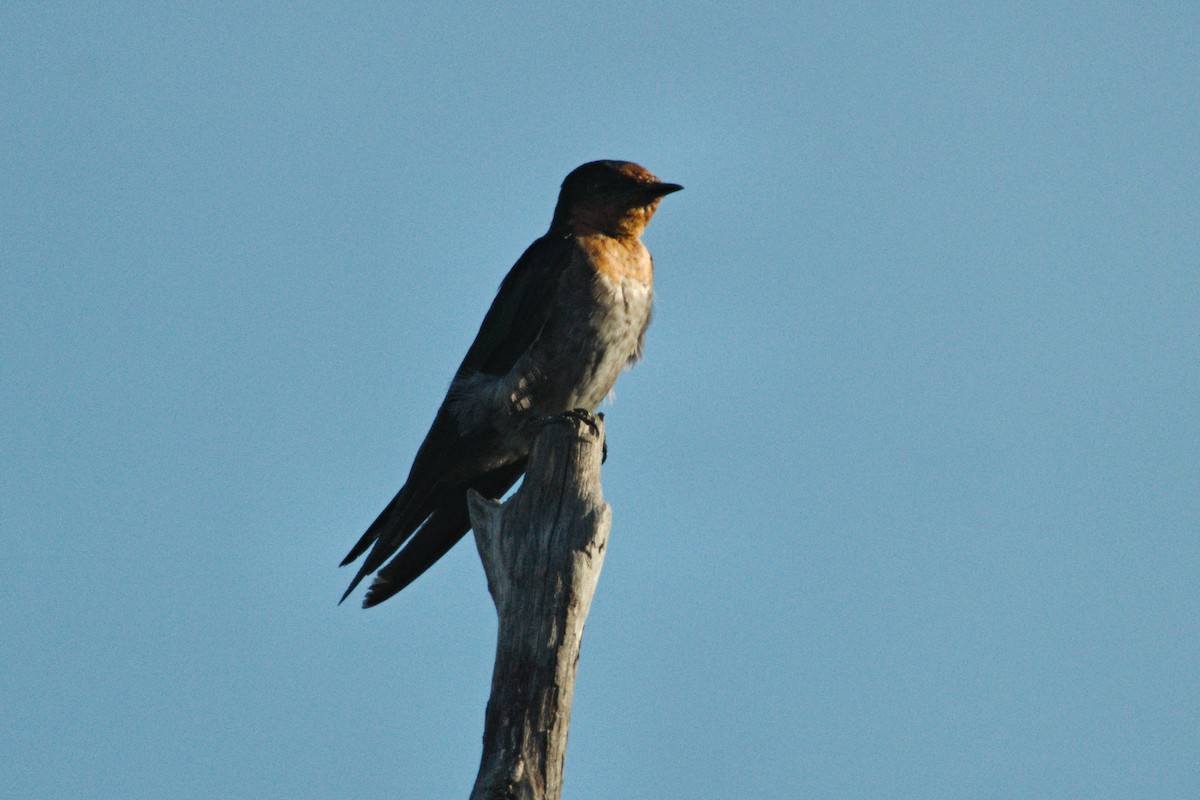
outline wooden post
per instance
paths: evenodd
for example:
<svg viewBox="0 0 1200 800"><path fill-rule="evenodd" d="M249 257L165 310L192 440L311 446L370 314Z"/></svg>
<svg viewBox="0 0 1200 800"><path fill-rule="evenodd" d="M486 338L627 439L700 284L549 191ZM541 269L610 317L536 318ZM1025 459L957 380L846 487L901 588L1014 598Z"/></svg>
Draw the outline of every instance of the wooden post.
<svg viewBox="0 0 1200 800"><path fill-rule="evenodd" d="M481 765L470 800L559 800L576 670L584 625L603 561L611 523L611 509L603 500L599 476L604 438L602 417L574 412L554 418L539 434L529 458L527 473L518 492L503 504L471 492L468 499L472 527L499 618L497 650L490 698L487 705Z"/></svg>

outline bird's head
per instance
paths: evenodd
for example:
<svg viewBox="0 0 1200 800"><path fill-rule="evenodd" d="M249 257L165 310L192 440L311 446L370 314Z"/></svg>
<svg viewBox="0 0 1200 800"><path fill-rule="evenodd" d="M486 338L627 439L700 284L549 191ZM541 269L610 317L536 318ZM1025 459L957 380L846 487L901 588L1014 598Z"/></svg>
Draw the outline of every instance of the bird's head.
<svg viewBox="0 0 1200 800"><path fill-rule="evenodd" d="M552 225L584 226L617 237L639 236L653 215L662 197L682 189L681 185L662 182L646 169L632 162L609 160L601 160L583 164L568 175L562 185Z"/></svg>

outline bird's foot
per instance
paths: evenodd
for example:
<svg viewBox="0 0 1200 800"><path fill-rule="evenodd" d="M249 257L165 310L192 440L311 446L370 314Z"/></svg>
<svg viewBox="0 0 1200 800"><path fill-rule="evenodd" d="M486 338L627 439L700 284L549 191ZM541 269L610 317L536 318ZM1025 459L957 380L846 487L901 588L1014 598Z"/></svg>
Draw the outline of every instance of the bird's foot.
<svg viewBox="0 0 1200 800"><path fill-rule="evenodd" d="M600 430L596 420L604 421L603 413L594 414L583 408L575 408L563 413L559 416L577 420L588 426L594 434L599 434Z"/></svg>
<svg viewBox="0 0 1200 800"><path fill-rule="evenodd" d="M541 424L549 424L557 420L562 420L563 418L576 420L588 426L592 433L597 435L601 432L597 421L604 421L604 412L593 413L583 408L575 408L562 413L554 417L545 418ZM602 464L606 462L608 453L607 436L602 442Z"/></svg>

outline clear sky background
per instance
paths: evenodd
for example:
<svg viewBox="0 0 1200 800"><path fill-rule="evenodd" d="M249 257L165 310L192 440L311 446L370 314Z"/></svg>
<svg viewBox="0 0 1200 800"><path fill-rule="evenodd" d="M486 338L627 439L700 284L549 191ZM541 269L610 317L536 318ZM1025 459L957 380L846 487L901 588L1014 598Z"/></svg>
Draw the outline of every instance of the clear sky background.
<svg viewBox="0 0 1200 800"><path fill-rule="evenodd" d="M606 411L611 451L603 476L615 529L584 642L567 762L569 798L1198 798L1200 790L1200 4L858 4L816 5L564 4L426 8L402 5L6 4L0 15L0 526L0 795L16 798L465 798L477 771L496 617L469 540L397 598L370 612L336 602L351 575L336 564L401 483L452 374L507 268L548 225L559 183L571 168L592 158L632 159L687 190L666 199L645 238L657 261L657 307L644 363L623 377Z"/></svg>

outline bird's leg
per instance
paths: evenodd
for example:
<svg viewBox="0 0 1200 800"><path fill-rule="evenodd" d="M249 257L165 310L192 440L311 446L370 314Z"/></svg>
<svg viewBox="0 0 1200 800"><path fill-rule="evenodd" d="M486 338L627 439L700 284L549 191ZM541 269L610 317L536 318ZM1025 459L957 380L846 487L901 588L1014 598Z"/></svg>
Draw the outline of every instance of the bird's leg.
<svg viewBox="0 0 1200 800"><path fill-rule="evenodd" d="M593 413L583 408L575 408L553 416L537 417L527 420L524 424L527 430L536 432L548 425L567 419L580 421L587 425L594 433L600 433L596 420L604 421L604 412ZM602 464L606 462L608 452L606 435L602 445Z"/></svg>
<svg viewBox="0 0 1200 800"><path fill-rule="evenodd" d="M606 462L608 453L607 440L607 436L606 433L602 443L602 457L601 462L602 466ZM604 412L596 412L596 416L602 421L604 420Z"/></svg>
<svg viewBox="0 0 1200 800"><path fill-rule="evenodd" d="M560 416L579 420L585 424L591 429L593 433L599 433L599 427L596 422L596 418L603 422L604 418L603 412L597 412L594 414L583 408L576 408L565 412ZM608 453L607 442L607 437L605 436L602 446L602 465L606 462Z"/></svg>
<svg viewBox="0 0 1200 800"><path fill-rule="evenodd" d="M576 408L562 413L560 416L577 420L585 424L591 429L593 433L599 434L599 427L596 421L597 416L602 421L604 417L602 413L594 415L586 409L582 408Z"/></svg>

